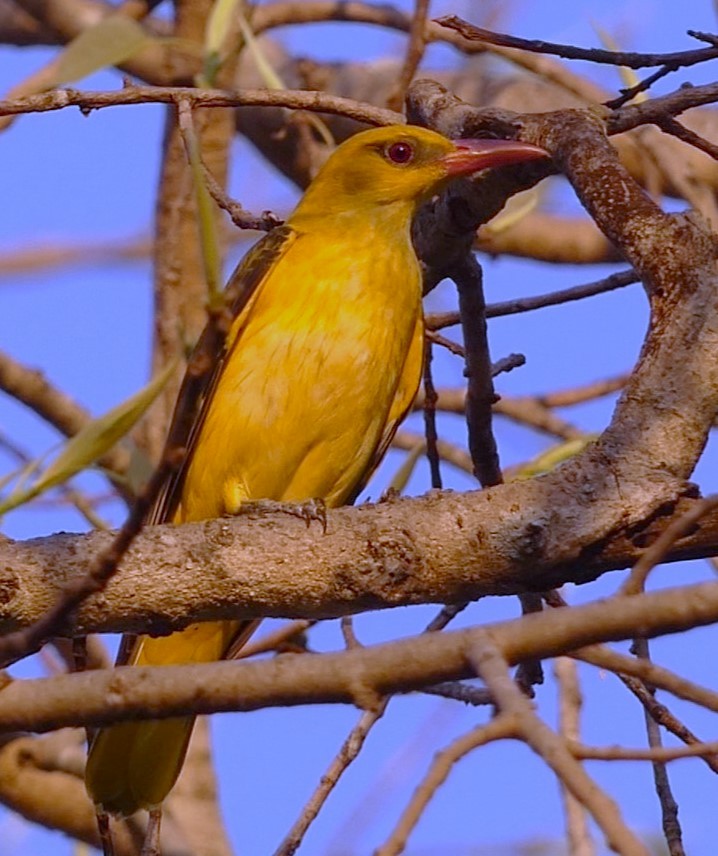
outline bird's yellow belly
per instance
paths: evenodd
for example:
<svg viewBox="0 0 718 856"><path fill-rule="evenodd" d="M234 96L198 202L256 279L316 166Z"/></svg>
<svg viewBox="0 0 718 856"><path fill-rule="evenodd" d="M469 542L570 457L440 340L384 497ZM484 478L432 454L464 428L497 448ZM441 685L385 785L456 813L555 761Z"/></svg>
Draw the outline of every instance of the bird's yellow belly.
<svg viewBox="0 0 718 856"><path fill-rule="evenodd" d="M289 501L322 498L332 507L345 502L373 460L402 376L407 370L416 377L408 383L415 391L421 370L421 359L406 364L421 312L419 274L414 256L400 253L381 264L357 265L362 275L347 275L347 258L333 259L326 253L309 251L312 270L302 272L293 252L288 253L233 331L237 339L225 366L187 474L178 520L199 519L236 511L243 500L264 498Z"/></svg>

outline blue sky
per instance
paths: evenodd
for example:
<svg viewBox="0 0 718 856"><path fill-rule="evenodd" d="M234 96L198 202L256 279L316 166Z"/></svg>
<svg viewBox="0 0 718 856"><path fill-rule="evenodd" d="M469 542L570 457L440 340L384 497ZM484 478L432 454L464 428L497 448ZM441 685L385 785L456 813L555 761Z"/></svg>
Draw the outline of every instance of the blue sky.
<svg viewBox="0 0 718 856"><path fill-rule="evenodd" d="M20 118L0 139L3 161L0 253L41 246L128 240L150 233L157 177L162 110L152 105L99 111L86 118L75 110ZM98 415L147 382L152 284L148 262L85 265L0 277L0 346L20 361L44 370L52 381ZM276 846L359 714L350 708L322 707L215 717L223 807L239 853L266 854ZM384 839L435 751L487 715L449 702L414 697L395 699L305 842L305 854L362 856ZM408 851L416 856L444 853L498 853L500 845L561 836L562 815L554 778L524 745L503 744L480 751L461 763L438 794L415 833ZM495 359L516 350L526 354L527 366L499 379L499 392L519 394L562 388L630 369L646 326L646 303L638 286L592 300L491 322L490 336ZM597 46L594 23L609 31L624 49L662 51L693 47L686 29L716 30L715 14L710 0L602 2L578 0L570 5L546 0L493 4L500 11L495 27L521 36ZM582 668L586 691L585 741L643 745L642 713L613 677ZM320 59L368 59L401 52L404 38L374 29L340 25L285 30L276 35L287 44ZM687 851L698 856L714 853L718 816L704 805L715 805L717 785L701 762L688 759L670 767L683 822ZM608 267L560 268L501 258L484 264L488 300L545 292L601 277ZM286 213L297 196L293 188L264 165L245 142L236 142L230 192L250 210ZM648 765L594 764L589 769L622 805L628 822L639 831L656 833L661 823ZM7 515L2 532L21 539L61 530L80 531L86 524L75 512L56 503ZM36 456L57 445L58 435L18 404L0 396L0 429ZM0 856L17 852L69 854L73 845L61 836L36 832L6 812L0 815ZM368 643L420 630L436 610L426 608L363 616L355 622L361 641ZM710 683L711 673L690 654L715 644L715 631L704 628L685 638L655 642L657 658ZM500 452L506 466L532 457L546 447L545 439L499 420ZM2 49L0 87L5 90L40 66L53 52ZM456 626L516 615L514 599L489 599L472 607ZM566 411L566 416L587 430L600 430L610 416L610 399ZM651 580L654 586L710 577L708 565L697 563L659 570ZM671 701L671 706L706 740L716 736L714 723L699 710ZM456 357L436 352L437 383L460 385L462 368ZM715 78L715 65L671 75L658 92ZM567 591L573 603L610 593L620 579L613 575L591 586ZM555 685L550 677L538 693L539 709L548 722L555 722ZM312 636L312 645L321 650L342 645L337 625L329 622ZM705 493L716 490L714 450L710 450L695 476ZM433 4L434 13L456 12L468 18L485 4L446 1ZM376 498L401 459L393 453L367 491ZM444 436L461 443L464 430L458 417L444 417L439 424ZM428 300L429 309L450 306L452 288L445 283ZM82 84L89 89L118 87L118 77L105 72ZM470 479L445 467L446 485L463 490L474 486ZM616 70L601 67L590 73L606 87L618 87ZM426 65L454 62L451 51L430 52ZM109 504L101 512L113 525L121 521L120 504ZM569 197L556 181L549 197L561 206ZM410 485L415 493L427 488L425 466ZM98 477L83 481L88 490L103 490ZM10 469L9 459L0 456L0 472Z"/></svg>

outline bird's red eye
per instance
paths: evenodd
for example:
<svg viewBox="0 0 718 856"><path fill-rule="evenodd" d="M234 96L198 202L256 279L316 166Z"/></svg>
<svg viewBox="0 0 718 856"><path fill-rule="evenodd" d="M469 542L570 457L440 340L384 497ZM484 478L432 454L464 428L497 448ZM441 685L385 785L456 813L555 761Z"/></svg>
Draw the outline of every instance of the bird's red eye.
<svg viewBox="0 0 718 856"><path fill-rule="evenodd" d="M386 151L386 155L390 161L401 166L408 163L414 158L414 150L410 143L402 141L391 144Z"/></svg>

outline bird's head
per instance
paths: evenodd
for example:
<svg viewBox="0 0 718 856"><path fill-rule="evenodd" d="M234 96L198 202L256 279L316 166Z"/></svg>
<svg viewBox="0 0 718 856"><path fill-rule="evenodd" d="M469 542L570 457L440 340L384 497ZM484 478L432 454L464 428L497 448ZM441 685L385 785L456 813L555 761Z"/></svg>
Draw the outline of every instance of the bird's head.
<svg viewBox="0 0 718 856"><path fill-rule="evenodd" d="M422 202L438 191L452 178L503 165L547 157L542 149L522 142L490 139L450 140L431 130L413 126L391 126L358 133L340 145L323 166L305 193L292 218L297 221L307 217L348 214L364 211L377 213L387 206L395 206L411 216Z"/></svg>

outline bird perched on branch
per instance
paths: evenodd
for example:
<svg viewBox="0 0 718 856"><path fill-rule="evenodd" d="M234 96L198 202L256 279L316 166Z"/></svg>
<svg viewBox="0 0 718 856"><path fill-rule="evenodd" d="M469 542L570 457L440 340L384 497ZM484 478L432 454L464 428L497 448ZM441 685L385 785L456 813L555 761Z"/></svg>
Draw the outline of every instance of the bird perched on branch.
<svg viewBox="0 0 718 856"><path fill-rule="evenodd" d="M423 366L422 274L409 236L412 219L420 205L457 175L546 156L541 149L519 142L492 140L449 140L434 132L416 127L393 126L358 133L337 148L309 187L285 225L274 229L250 251L229 280L237 295L233 306L234 320L203 395L182 469L167 485L149 522L185 523L238 512L245 502L262 499L294 503L319 498L331 507L353 502L382 458L417 391ZM87 791L101 811L125 816L161 805L180 772L195 718L188 716L160 720L125 722L102 729L92 743L86 774ZM133 642L126 661L140 666L216 661L247 638L257 621L227 621L195 624L163 638L140 637Z"/></svg>

